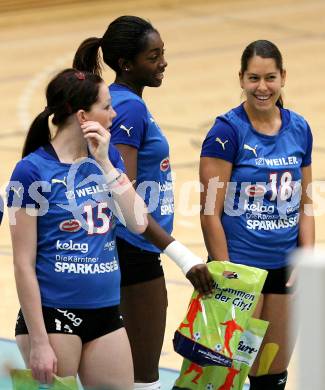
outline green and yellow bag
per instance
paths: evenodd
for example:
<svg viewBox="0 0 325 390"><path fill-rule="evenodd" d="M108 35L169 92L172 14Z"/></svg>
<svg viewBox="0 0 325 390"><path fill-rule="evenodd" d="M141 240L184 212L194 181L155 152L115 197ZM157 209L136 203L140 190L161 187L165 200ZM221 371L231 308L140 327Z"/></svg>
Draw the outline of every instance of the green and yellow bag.
<svg viewBox="0 0 325 390"><path fill-rule="evenodd" d="M233 385L236 376L240 376L240 370L244 364L238 363L238 359L243 357L238 352L238 347L243 336L248 330L248 322L257 304L267 274L265 270L227 262L214 261L208 264L209 270L215 282L215 290L213 298L203 299L196 290L192 295L186 316L175 333L174 340L174 349L184 357L181 373L175 384L175 388L205 390L221 390L232 389L226 383Z"/></svg>
<svg viewBox="0 0 325 390"><path fill-rule="evenodd" d="M62 378L54 375L53 384L45 387L41 386L38 381L34 380L31 373L31 370L19 369L12 369L11 372L11 377L13 385L13 390L36 390L43 389L47 388L51 390L78 390L78 386L76 378L72 376Z"/></svg>
<svg viewBox="0 0 325 390"><path fill-rule="evenodd" d="M240 370L238 374L235 378L233 388L240 390L243 388L245 381L258 353L269 324L269 322L254 318L250 318L248 321L247 327L245 331L242 335L237 348L237 351L234 357L234 367Z"/></svg>

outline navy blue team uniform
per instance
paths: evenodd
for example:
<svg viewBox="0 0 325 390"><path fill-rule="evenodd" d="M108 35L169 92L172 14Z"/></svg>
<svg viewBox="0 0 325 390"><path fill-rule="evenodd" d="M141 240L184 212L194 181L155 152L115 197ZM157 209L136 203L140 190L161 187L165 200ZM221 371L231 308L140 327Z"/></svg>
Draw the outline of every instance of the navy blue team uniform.
<svg viewBox="0 0 325 390"><path fill-rule="evenodd" d="M114 314L117 327L123 326L117 308L120 301L120 271L115 243L116 225L115 217L108 207L109 193L100 170L94 159L89 158L78 165L78 169L74 169L75 164L66 164L59 161L52 146L40 148L23 159L17 164L12 175L9 189L8 206L19 206L27 208L36 208L40 211L37 220L37 242L36 273L39 284L45 324L48 332L62 331L63 325L53 323L55 317L65 321L67 333L84 332L84 341L90 341L85 328L87 312L103 311L102 317L107 326L106 330L99 330L100 334L90 338L92 339L109 332L110 326L107 322L110 317L106 313ZM109 150L109 158L114 166L124 172L125 168L119 153L111 144ZM20 313L17 334L28 333ZM70 187L68 179L69 172L74 174L74 187ZM93 179L92 174L102 178L102 182ZM98 315L94 321L99 323ZM91 326L88 322L88 334ZM84 323L82 328L79 318ZM80 310L72 312L71 308Z"/></svg>
<svg viewBox="0 0 325 390"><path fill-rule="evenodd" d="M276 271L287 267L289 263L288 255L297 247L298 238L301 168L311 165L312 136L310 127L303 117L287 109L281 108L282 125L277 135L271 136L259 133L253 128L242 104L221 116L217 117L216 122L204 140L200 157L211 157L226 160L233 164L231 177L226 196L222 219L222 223L226 237L230 261ZM283 273L283 280L285 285L285 273Z"/></svg>
<svg viewBox="0 0 325 390"><path fill-rule="evenodd" d="M144 199L150 213L157 223L168 233L172 233L174 213L174 202L170 163L169 158L169 146L166 138L148 110L143 100L126 86L113 83L109 88L113 107L117 114L113 121L111 129L111 143L116 144L123 144L136 148L138 152L137 167L137 191ZM163 272L159 257L161 250L141 236L132 233L119 223L117 225L118 248L121 260L122 285L131 284L162 276ZM133 264L132 260L124 267L124 259L137 257L138 253L137 264ZM143 262L143 268L141 271L139 261ZM132 265L136 266L134 271Z"/></svg>

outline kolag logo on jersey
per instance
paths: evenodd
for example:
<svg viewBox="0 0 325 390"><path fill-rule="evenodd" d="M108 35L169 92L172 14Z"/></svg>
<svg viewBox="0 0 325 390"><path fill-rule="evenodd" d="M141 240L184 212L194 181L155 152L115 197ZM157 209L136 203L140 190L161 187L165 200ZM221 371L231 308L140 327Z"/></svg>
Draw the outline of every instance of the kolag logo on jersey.
<svg viewBox="0 0 325 390"><path fill-rule="evenodd" d="M264 205L263 203L259 202L254 203L250 203L246 200L245 199L244 205L244 209L245 213L247 211L254 213L252 214L261 214L263 213L274 214L275 209L274 205L270 204L271 205Z"/></svg>
<svg viewBox="0 0 325 390"><path fill-rule="evenodd" d="M81 227L81 222L75 219L69 219L71 220L66 220L60 223L59 228L61 231L73 233L79 231Z"/></svg>
<svg viewBox="0 0 325 390"><path fill-rule="evenodd" d="M245 188L245 192L247 196L251 197L258 196L264 196L266 192L266 187L260 184L256 184L254 185L249 185Z"/></svg>
<svg viewBox="0 0 325 390"><path fill-rule="evenodd" d="M167 157L165 158L161 161L160 166L161 171L165 172L166 171L168 170L170 165L169 158L170 157Z"/></svg>
<svg viewBox="0 0 325 390"><path fill-rule="evenodd" d="M74 242L71 240L68 241L70 242L63 242L59 240L57 240L56 245L56 249L58 250L62 250L79 251L83 253L87 253L88 251L88 244L86 243L82 243Z"/></svg>

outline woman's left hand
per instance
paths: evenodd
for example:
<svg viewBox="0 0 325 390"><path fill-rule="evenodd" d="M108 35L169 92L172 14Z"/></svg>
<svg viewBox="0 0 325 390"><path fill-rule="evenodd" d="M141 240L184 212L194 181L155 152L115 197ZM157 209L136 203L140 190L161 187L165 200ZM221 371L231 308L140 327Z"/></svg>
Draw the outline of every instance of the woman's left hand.
<svg viewBox="0 0 325 390"><path fill-rule="evenodd" d="M89 149L91 154L99 164L105 164L108 160L108 150L111 136L109 131L102 126L99 122L93 121L85 121L81 126L84 137L87 141Z"/></svg>

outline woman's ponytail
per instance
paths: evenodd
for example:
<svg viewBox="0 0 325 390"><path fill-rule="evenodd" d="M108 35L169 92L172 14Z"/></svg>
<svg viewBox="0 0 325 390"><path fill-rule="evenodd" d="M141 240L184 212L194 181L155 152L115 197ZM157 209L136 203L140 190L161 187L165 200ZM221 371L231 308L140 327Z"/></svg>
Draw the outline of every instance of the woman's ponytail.
<svg viewBox="0 0 325 390"><path fill-rule="evenodd" d="M51 114L49 109L45 108L43 112L42 112L35 118L30 127L26 137L22 153L22 157L24 157L31 153L40 147L45 145L50 142L51 136L50 129L48 123L49 117Z"/></svg>
<svg viewBox="0 0 325 390"><path fill-rule="evenodd" d="M73 64L73 68L77 69L81 71L85 71L101 76L102 71L101 60L99 49L100 48L102 39L100 38L93 37L87 39L81 43L74 57Z"/></svg>

